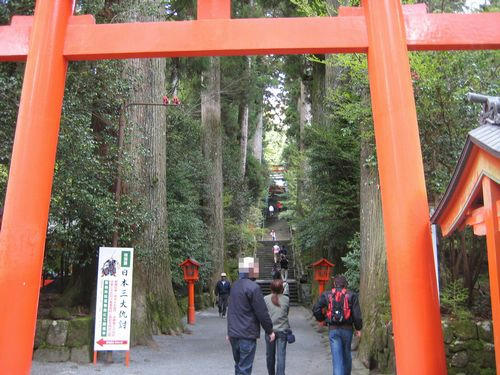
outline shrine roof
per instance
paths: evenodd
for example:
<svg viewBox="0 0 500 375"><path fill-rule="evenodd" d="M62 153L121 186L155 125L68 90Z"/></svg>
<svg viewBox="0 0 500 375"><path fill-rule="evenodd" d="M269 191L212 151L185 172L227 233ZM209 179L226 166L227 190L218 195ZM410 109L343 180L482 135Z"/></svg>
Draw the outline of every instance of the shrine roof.
<svg viewBox="0 0 500 375"><path fill-rule="evenodd" d="M498 158L500 155L500 125L484 125L469 132L470 141L486 151L491 153Z"/></svg>
<svg viewBox="0 0 500 375"><path fill-rule="evenodd" d="M468 209L472 207L478 198L478 192L481 188L480 180L482 176L487 176L497 183L500 183L500 125L483 125L469 132L463 149L450 182L443 197L431 218L431 223L441 225L444 236L454 231L463 221Z"/></svg>

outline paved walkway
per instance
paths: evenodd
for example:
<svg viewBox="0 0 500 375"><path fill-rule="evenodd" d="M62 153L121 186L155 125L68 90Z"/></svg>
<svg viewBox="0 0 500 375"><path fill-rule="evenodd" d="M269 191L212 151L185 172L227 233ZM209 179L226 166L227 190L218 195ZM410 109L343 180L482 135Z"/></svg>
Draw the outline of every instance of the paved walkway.
<svg viewBox="0 0 500 375"><path fill-rule="evenodd" d="M157 348L141 347L132 348L130 368L125 368L123 352L114 352L114 364L82 365L71 363L43 363L34 361L31 374L36 375L73 375L88 374L125 375L130 374L153 375L157 374L166 375L190 375L194 374L215 375L229 375L234 374L233 360L229 343L225 340L226 328L226 320L219 319L216 309L209 309L196 313L196 326L189 326L192 333L178 336L156 336ZM290 311L290 323L296 336L296 342L287 347L286 372L289 375L324 375L331 374L331 360L328 343L324 337L316 331L317 325L312 321L310 312L302 307L292 307ZM265 362L265 344L262 338L257 342L257 351L254 363L253 374L258 375L263 375L267 374ZM363 370L353 370L353 375L366 375L369 371ZM363 367L358 362L354 361L354 369Z"/></svg>

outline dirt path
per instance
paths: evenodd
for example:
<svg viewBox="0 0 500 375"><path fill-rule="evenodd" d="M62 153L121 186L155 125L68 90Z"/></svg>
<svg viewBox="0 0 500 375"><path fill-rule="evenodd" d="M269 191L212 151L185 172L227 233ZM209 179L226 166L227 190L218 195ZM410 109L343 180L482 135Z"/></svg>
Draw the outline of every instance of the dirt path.
<svg viewBox="0 0 500 375"><path fill-rule="evenodd" d="M112 374L121 375L133 374L150 375L190 375L194 374L215 375L229 375L234 374L233 360L229 343L225 340L227 320L219 319L216 309L209 309L196 313L196 326L190 327L192 334L177 336L156 336L157 348L140 347L132 348L130 368L126 368L124 364L124 355L120 352L114 352L114 364L82 365L71 363L43 363L34 361L31 374L35 375ZM286 371L287 375L324 375L332 373L330 356L328 344L322 336L316 332L316 325L311 320L311 314L304 307L292 307L290 313L290 322L296 336L296 343L288 346L287 350ZM262 338L257 342L257 352L255 357L253 375L263 375L267 374L265 363L265 344ZM353 371L355 375L368 374L365 371L361 372Z"/></svg>

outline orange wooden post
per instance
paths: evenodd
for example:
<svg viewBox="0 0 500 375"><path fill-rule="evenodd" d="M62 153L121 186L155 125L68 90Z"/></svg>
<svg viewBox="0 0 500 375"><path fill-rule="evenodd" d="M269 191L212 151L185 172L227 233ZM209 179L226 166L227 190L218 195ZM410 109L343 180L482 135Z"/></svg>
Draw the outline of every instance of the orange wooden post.
<svg viewBox="0 0 500 375"><path fill-rule="evenodd" d="M0 242L0 351L0 374L28 374L30 371L37 313L38 300L52 183L67 65L63 55L63 50L67 25L73 10L73 2L69 0L45 0L36 2L34 22L30 38L30 45L26 66L8 182Z"/></svg>
<svg viewBox="0 0 500 375"><path fill-rule="evenodd" d="M231 0L197 0L197 19L229 19L231 15Z"/></svg>
<svg viewBox="0 0 500 375"><path fill-rule="evenodd" d="M488 177L483 177L482 184L486 231L486 235L488 259L489 276L490 284L490 295L492 308L493 328L495 349L496 367L498 373L500 370L500 225L499 221L500 207L500 189L499 185Z"/></svg>
<svg viewBox="0 0 500 375"><path fill-rule="evenodd" d="M325 287L325 281L318 281L318 295L321 296L321 295L324 291Z"/></svg>
<svg viewBox="0 0 500 375"><path fill-rule="evenodd" d="M314 280L318 282L318 296L320 296L324 291L325 286L326 282L330 279L334 264L330 262L324 258L323 258L310 265L313 269L313 274Z"/></svg>
<svg viewBox="0 0 500 375"><path fill-rule="evenodd" d="M401 374L446 374L446 366L430 231L429 213L415 106L411 81L402 6L399 0L364 0L363 4L368 34L368 65L383 208L392 314L394 329L397 372Z"/></svg>
<svg viewBox="0 0 500 375"><path fill-rule="evenodd" d="M127 350L125 356L125 361L126 367L129 367L130 365L130 352L131 351Z"/></svg>
<svg viewBox="0 0 500 375"><path fill-rule="evenodd" d="M194 325L195 323L195 314L194 293L194 281L188 281L188 318L187 316L188 324Z"/></svg>
<svg viewBox="0 0 500 375"><path fill-rule="evenodd" d="M178 266L182 267L184 275L184 279L188 285L188 314L187 318L188 324L195 324L195 314L194 291L194 282L199 279L199 268L200 264L192 259L188 258Z"/></svg>

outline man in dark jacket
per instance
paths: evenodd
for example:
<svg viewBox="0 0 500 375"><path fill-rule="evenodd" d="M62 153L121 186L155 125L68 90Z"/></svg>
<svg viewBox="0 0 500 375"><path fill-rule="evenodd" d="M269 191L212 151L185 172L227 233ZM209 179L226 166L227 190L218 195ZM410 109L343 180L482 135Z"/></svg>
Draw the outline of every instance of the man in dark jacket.
<svg viewBox="0 0 500 375"><path fill-rule="evenodd" d="M343 275L339 275L334 278L334 288L330 291L324 292L320 297L318 301L313 308L313 314L318 321L326 321L329 328L329 338L332 356L333 375L347 375L351 374L352 363L351 352L351 343L353 335L353 325L357 336L361 336L362 320L358 296L357 294L347 289L347 280ZM347 297L347 305L343 303ZM339 308L332 312L332 308Z"/></svg>
<svg viewBox="0 0 500 375"><path fill-rule="evenodd" d="M239 275L240 279L235 282L231 289L228 310L228 337L231 344L235 366L235 375L251 375L256 348L256 339L260 337L260 325L269 336L271 343L275 337L273 330L273 325L260 288L254 281L258 276L258 263L252 258L244 258L239 260Z"/></svg>
<svg viewBox="0 0 500 375"><path fill-rule="evenodd" d="M281 254L280 263L281 274L284 281L287 281L288 277L288 270L289 262L286 255L285 254Z"/></svg>
<svg viewBox="0 0 500 375"><path fill-rule="evenodd" d="M215 290L215 294L218 298L218 304L219 316L223 318L225 317L228 303L229 293L230 295L231 286L230 282L226 279L227 275L223 272L221 275L221 279L217 282Z"/></svg>

